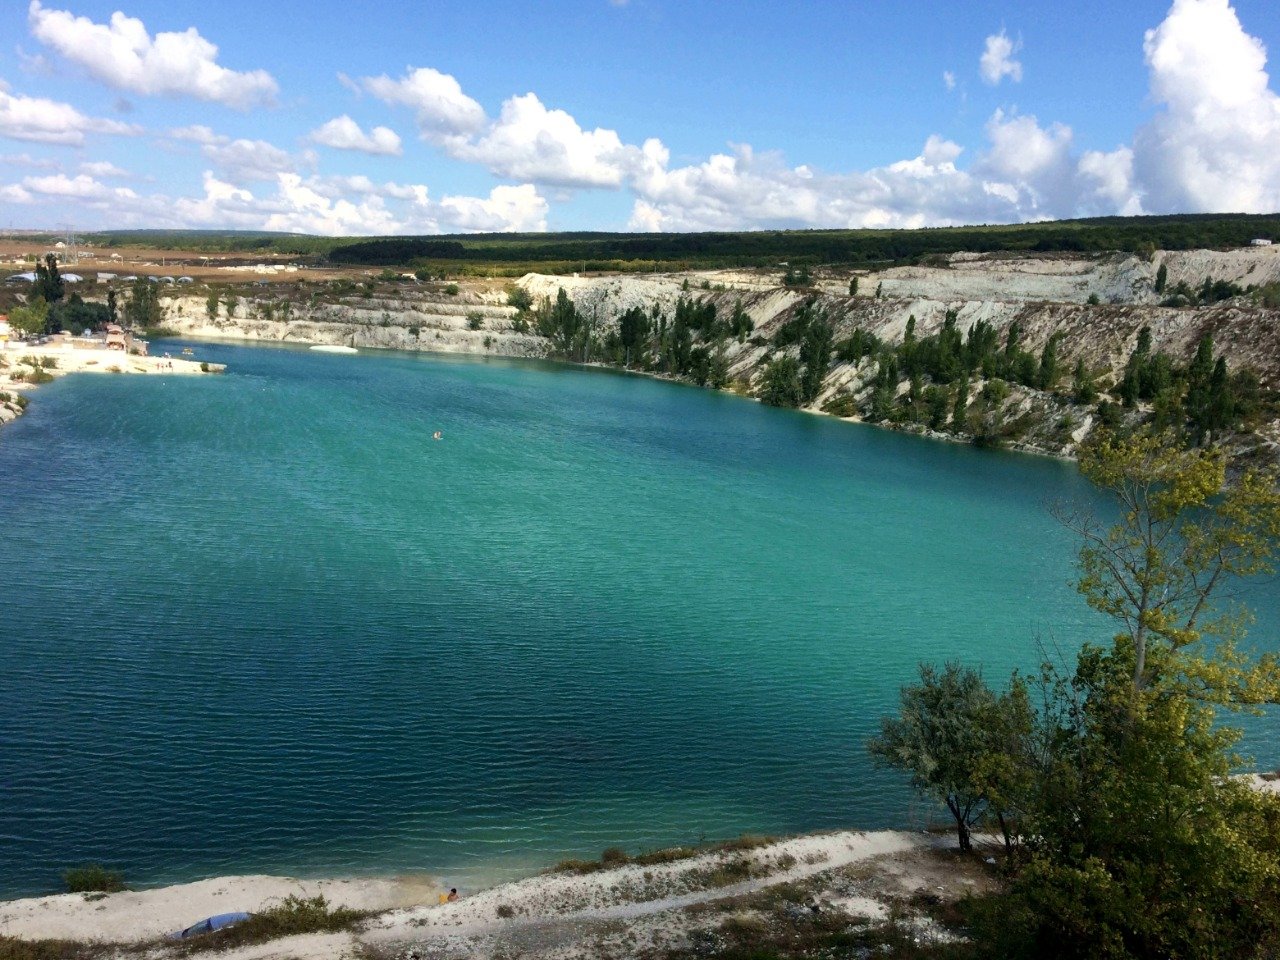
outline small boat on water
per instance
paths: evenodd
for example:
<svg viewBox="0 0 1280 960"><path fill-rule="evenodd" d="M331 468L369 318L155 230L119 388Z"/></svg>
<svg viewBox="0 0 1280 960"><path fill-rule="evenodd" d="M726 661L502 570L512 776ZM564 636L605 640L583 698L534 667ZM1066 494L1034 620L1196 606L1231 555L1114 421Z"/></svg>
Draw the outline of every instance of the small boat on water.
<svg viewBox="0 0 1280 960"><path fill-rule="evenodd" d="M357 348L341 345L312 345L309 350L321 352L347 354L354 354L358 353Z"/></svg>
<svg viewBox="0 0 1280 960"><path fill-rule="evenodd" d="M182 355L187 356L194 355L194 352L192 348L182 348Z"/></svg>

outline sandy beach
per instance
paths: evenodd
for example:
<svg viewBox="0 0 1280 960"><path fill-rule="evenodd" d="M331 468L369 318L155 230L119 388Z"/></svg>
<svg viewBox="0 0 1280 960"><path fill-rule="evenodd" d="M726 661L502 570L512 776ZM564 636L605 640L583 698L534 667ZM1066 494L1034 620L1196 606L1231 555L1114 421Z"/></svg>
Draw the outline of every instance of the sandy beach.
<svg viewBox="0 0 1280 960"><path fill-rule="evenodd" d="M824 910L840 911L854 922L878 922L922 892L950 899L991 888L994 883L978 858L955 859L953 838L918 832L843 832L726 845L723 849L687 852L667 862L634 862L588 871L549 872L479 891L464 891L456 903L441 903L442 882L426 876L332 880L303 880L266 876L225 877L150 890L102 895L67 894L0 903L0 935L30 940L70 940L101 945L117 956L163 956L162 937L216 913L260 910L289 896L324 896L331 905L366 911L374 915L349 932L305 934L224 952L221 956L249 960L269 957L338 958L366 951L375 956L491 957L506 956L592 957L609 954L620 936L659 947L681 942L694 927L706 924L708 911L739 917L761 893L781 887ZM927 937L932 921L922 915L913 920Z"/></svg>
<svg viewBox="0 0 1280 960"><path fill-rule="evenodd" d="M64 346L9 344L0 347L0 397L0 425L13 420L22 413L26 404L17 397L25 397L39 386L25 379L38 367L54 378L76 373L139 374L158 375L197 375L223 372L226 366L219 364L203 363L198 359L127 354L122 351Z"/></svg>

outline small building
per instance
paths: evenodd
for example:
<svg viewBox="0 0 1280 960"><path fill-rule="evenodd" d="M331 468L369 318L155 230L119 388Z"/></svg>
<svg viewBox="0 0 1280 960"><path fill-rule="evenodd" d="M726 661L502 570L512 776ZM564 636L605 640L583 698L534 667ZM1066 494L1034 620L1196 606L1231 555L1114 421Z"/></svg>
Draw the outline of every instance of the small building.
<svg viewBox="0 0 1280 960"><path fill-rule="evenodd" d="M83 281L83 276L75 273L66 273L60 275L62 280L67 283L78 283Z"/></svg>
<svg viewBox="0 0 1280 960"><path fill-rule="evenodd" d="M1264 238L1256 238L1251 241L1251 246L1260 247L1272 246L1273 242L1272 240Z"/></svg>
<svg viewBox="0 0 1280 960"><path fill-rule="evenodd" d="M106 345L107 349L114 349L127 352L128 342L129 337L125 332L122 327L117 324L109 324L106 328Z"/></svg>
<svg viewBox="0 0 1280 960"><path fill-rule="evenodd" d="M34 283L37 275L33 272L27 272L9 276L5 281L7 283L18 283L22 282L29 283Z"/></svg>

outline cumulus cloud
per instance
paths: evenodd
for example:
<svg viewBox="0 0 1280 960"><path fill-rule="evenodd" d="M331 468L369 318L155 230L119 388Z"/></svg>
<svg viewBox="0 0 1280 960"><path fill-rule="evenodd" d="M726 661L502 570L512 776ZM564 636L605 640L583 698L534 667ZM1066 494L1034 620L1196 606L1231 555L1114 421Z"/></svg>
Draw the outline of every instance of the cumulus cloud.
<svg viewBox="0 0 1280 960"><path fill-rule="evenodd" d="M1145 35L1144 53L1151 77L1151 94L1164 109L1134 138L1134 172L1146 193L1148 207L1159 210L1269 212L1280 208L1280 98L1269 88L1264 45L1245 31L1228 0L1175 0L1167 19Z"/></svg>
<svg viewBox="0 0 1280 960"><path fill-rule="evenodd" d="M398 156L403 153L401 138L390 128L383 126L375 126L366 134L354 120L345 114L329 121L309 134L309 139L318 144L335 149L356 151L373 155Z"/></svg>
<svg viewBox="0 0 1280 960"><path fill-rule="evenodd" d="M943 72L942 78L944 85L948 91L954 91L957 84L957 80L954 72L948 70Z"/></svg>
<svg viewBox="0 0 1280 960"><path fill-rule="evenodd" d="M1022 65L1020 61L1013 59L1013 55L1022 48L1021 40L1015 41L1008 37L1006 31L1002 30L999 34L991 35L986 38L984 51L980 57L979 70L982 80L991 85L998 85L1004 77L1008 76L1013 82L1020 82L1022 78Z"/></svg>
<svg viewBox="0 0 1280 960"><path fill-rule="evenodd" d="M562 110L546 108L535 94L511 97L504 103L499 117L479 139L456 143L451 151L456 158L480 163L499 176L567 187L618 187L642 160L641 151L634 146L624 145L616 131L605 129L583 130L571 115Z"/></svg>
<svg viewBox="0 0 1280 960"><path fill-rule="evenodd" d="M86 116L69 104L42 98L13 95L0 88L0 136L26 141L61 145L78 146L84 144L87 132L115 135L134 135L141 132L138 127L112 120Z"/></svg>
<svg viewBox="0 0 1280 960"><path fill-rule="evenodd" d="M623 143L616 131L600 128L585 130L569 112L547 108L533 92L506 99L496 120L489 117L479 103L465 94L456 78L429 68L410 69L402 79L393 80L386 76L361 79L360 87L389 104L410 107L415 113L421 135L456 159L482 164L497 176L568 188L620 187L643 160L640 148Z"/></svg>
<svg viewBox="0 0 1280 960"><path fill-rule="evenodd" d="M465 94L455 78L431 68L408 69L404 77L394 80L387 76L364 78L359 82L361 88L388 104L408 107L413 110L422 136L432 142L445 143L480 132L486 123L486 114L480 104Z"/></svg>
<svg viewBox="0 0 1280 960"><path fill-rule="evenodd" d="M218 48L192 28L182 32L161 32L152 37L142 21L115 11L106 25L65 11L44 8L39 0L32 0L28 10L30 30L35 38L100 81L115 88L145 95L181 95L241 109L273 102L279 86L265 70L238 72L217 64Z"/></svg>
<svg viewBox="0 0 1280 960"><path fill-rule="evenodd" d="M216 132L206 125L192 125L168 130L167 137L173 141L199 144L201 153L213 163L222 178L241 186L259 181L275 181L279 174L296 172L300 167L314 167L318 159L312 151L306 151L299 155L293 154L267 141L242 138L235 139Z"/></svg>

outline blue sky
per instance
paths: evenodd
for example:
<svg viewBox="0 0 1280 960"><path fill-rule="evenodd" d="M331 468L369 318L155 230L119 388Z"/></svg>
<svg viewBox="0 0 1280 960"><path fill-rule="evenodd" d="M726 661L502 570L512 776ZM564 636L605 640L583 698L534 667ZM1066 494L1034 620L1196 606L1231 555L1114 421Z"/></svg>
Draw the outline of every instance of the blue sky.
<svg viewBox="0 0 1280 960"><path fill-rule="evenodd" d="M734 229L836 226L916 226L1118 213L1241 210L1268 213L1280 208L1280 101L1265 69L1280 32L1273 2L1214 0L1142 2L896 4L815 2L790 5L659 0L583 0L543 6L486 0L465 4L383 3L358 17L350 4L94 2L17 0L0 14L0 207L0 228L56 225L284 229L343 234L519 229Z"/></svg>

